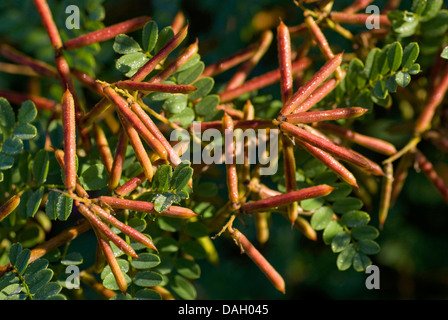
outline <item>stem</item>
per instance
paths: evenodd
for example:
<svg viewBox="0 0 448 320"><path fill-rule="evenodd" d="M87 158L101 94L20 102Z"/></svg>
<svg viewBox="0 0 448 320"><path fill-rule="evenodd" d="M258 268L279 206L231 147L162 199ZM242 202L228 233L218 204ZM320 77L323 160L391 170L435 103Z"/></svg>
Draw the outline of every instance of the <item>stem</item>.
<svg viewBox="0 0 448 320"><path fill-rule="evenodd" d="M390 207L391 201L392 190L394 178L393 173L393 167L392 163L387 163L385 166L385 174L383 178L383 182L380 200L379 217L379 225L380 229L382 229L387 218L388 212Z"/></svg>

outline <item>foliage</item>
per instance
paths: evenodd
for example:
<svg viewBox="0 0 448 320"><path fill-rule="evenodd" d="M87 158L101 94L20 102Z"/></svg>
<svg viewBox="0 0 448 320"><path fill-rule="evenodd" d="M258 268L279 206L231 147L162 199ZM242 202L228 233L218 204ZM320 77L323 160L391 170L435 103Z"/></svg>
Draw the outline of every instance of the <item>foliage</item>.
<svg viewBox="0 0 448 320"><path fill-rule="evenodd" d="M0 89L0 299L34 300L83 299L189 300L205 297L257 298L259 293L234 292L235 285L256 279L255 287L268 297L282 298L267 288L262 272L252 272L254 266L235 253L245 253L285 297L296 298L292 289L299 282L311 284L316 279L364 279L362 274L370 265L380 263L398 270L407 270L412 259L402 244L409 238L418 243L420 223L410 232L405 213L417 201L422 208L446 208L448 193L445 180L447 139L444 96L448 87L446 72L448 15L442 0L413 1L409 8L390 0L383 9L380 29L368 31L363 25L361 1L281 1L276 8L251 1L250 10L237 11L237 37L220 36L225 24L231 29L229 8L238 8L236 0L218 10L208 1L199 1L202 10L213 12L213 21L201 21L201 11L191 12L187 4L154 1L152 12L132 11L118 32L108 18L107 1L80 1L80 29L64 29L68 1L48 1L52 17L41 14L48 2L27 0L21 8L13 0L0 3L0 37L22 53L16 55L8 45L0 47L2 77ZM260 176L261 163L214 164L194 162L194 123L219 132L255 129L280 129L276 174ZM67 268L80 268L81 290L67 287ZM294 85L286 99L288 50L292 51ZM193 138L185 150L173 141L173 132ZM225 138L212 141L209 145L229 156ZM63 44L45 30L54 23ZM425 185L412 171L412 164L428 178ZM299 192L322 187L322 192L305 196ZM354 107L363 107L362 114L354 116L350 114ZM123 2L117 1L118 17L123 16ZM237 281L232 284L221 275L227 272ZM98 33L92 43L81 35ZM292 112L312 101L304 112ZM76 139L69 139L71 130L76 130ZM288 41L280 42L287 29ZM75 112L67 115L72 101ZM295 115L304 116L292 125ZM316 94L328 84L328 91ZM279 16L289 24L278 23ZM330 289L336 281L326 283Z"/></svg>

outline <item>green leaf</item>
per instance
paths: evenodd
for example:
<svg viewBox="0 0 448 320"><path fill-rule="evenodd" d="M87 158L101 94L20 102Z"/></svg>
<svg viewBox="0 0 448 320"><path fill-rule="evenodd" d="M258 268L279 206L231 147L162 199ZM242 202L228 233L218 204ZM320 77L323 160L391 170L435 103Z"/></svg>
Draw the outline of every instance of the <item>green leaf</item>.
<svg viewBox="0 0 448 320"><path fill-rule="evenodd" d="M350 235L347 232L343 231L336 234L331 243L331 247L332 251L336 253L340 252L346 248L350 243L351 239Z"/></svg>
<svg viewBox="0 0 448 320"><path fill-rule="evenodd" d="M377 58L381 53L381 50L378 48L373 48L369 53L366 59L364 70L365 77L371 80L375 80L379 73L378 69Z"/></svg>
<svg viewBox="0 0 448 320"><path fill-rule="evenodd" d="M128 54L127 54L120 57L116 62L116 66L117 70L121 71L126 77L131 77L150 59L144 53L140 52L136 52Z"/></svg>
<svg viewBox="0 0 448 320"><path fill-rule="evenodd" d="M28 218L33 217L38 210L41 202L42 200L44 188L42 186L38 189L32 194L27 202L26 206L27 206L26 210L26 214Z"/></svg>
<svg viewBox="0 0 448 320"><path fill-rule="evenodd" d="M74 200L66 196L55 191L50 191L47 199L46 206L46 214L49 218L53 220L58 219L62 221L67 220L70 215L72 210L73 201Z"/></svg>
<svg viewBox="0 0 448 320"><path fill-rule="evenodd" d="M374 86L373 91L374 96L380 99L384 99L387 97L388 91L386 87L386 80L384 79L381 80L376 82Z"/></svg>
<svg viewBox="0 0 448 320"><path fill-rule="evenodd" d="M403 49L400 43L399 42L395 42L389 47L388 51L387 58L390 70L394 73L401 65L402 60L403 56Z"/></svg>
<svg viewBox="0 0 448 320"><path fill-rule="evenodd" d="M109 179L107 171L103 164L95 164L90 166L82 173L80 177L80 181L84 188L88 191L95 190L99 190L103 188L107 185Z"/></svg>
<svg viewBox="0 0 448 320"><path fill-rule="evenodd" d="M408 70L408 73L411 75L415 75L419 73L421 68L420 65L421 64L415 63L417 64L413 64Z"/></svg>
<svg viewBox="0 0 448 320"><path fill-rule="evenodd" d="M34 179L37 183L38 185L43 184L46 180L49 168L49 153L45 150L39 150L35 157L33 162L33 166L32 170Z"/></svg>
<svg viewBox="0 0 448 320"><path fill-rule="evenodd" d="M411 77L408 72L404 71L399 71L395 76L395 80L398 85L402 87L406 87L410 83L411 79Z"/></svg>
<svg viewBox="0 0 448 320"><path fill-rule="evenodd" d="M54 274L52 270L50 269L44 269L31 276L31 278L27 279L26 278L27 282L31 295L37 292L37 290L45 285L50 281Z"/></svg>
<svg viewBox="0 0 448 320"><path fill-rule="evenodd" d="M18 112L18 122L21 123L28 123L33 122L37 115L37 110L34 103L32 101L28 100L24 102L23 102Z"/></svg>
<svg viewBox="0 0 448 320"><path fill-rule="evenodd" d="M162 300L162 298L160 294L154 290L145 288L144 289L138 290L135 295L134 298L137 300Z"/></svg>
<svg viewBox="0 0 448 320"><path fill-rule="evenodd" d="M166 43L174 37L174 33L173 29L169 26L168 26L164 28L159 32L157 42L154 48L154 53L155 53L159 52L161 48L165 46Z"/></svg>
<svg viewBox="0 0 448 320"><path fill-rule="evenodd" d="M386 89L390 92L396 92L398 86L396 80L396 74L394 74L386 79Z"/></svg>
<svg viewBox="0 0 448 320"><path fill-rule="evenodd" d="M68 266L71 265L79 265L83 263L83 259L82 255L78 252L70 252L72 253L68 253L61 261L61 264Z"/></svg>
<svg viewBox="0 0 448 320"><path fill-rule="evenodd" d="M448 59L448 46L446 46L443 50L441 54L441 57L445 59Z"/></svg>
<svg viewBox="0 0 448 320"><path fill-rule="evenodd" d="M10 262L12 265L16 265L18 258L19 254L21 253L23 249L21 244L19 243L15 243L10 247L9 254L9 258Z"/></svg>
<svg viewBox="0 0 448 320"><path fill-rule="evenodd" d="M13 132L14 136L22 140L28 140L32 139L37 135L37 131L35 127L32 125L28 123L20 123L14 128Z"/></svg>
<svg viewBox="0 0 448 320"><path fill-rule="evenodd" d="M177 76L177 80L179 84L190 84L194 82L202 73L205 67L205 66L203 62L198 62L193 66L183 71L179 72Z"/></svg>
<svg viewBox="0 0 448 320"><path fill-rule="evenodd" d="M152 183L152 187L153 191L155 191L159 193L161 193L165 192L169 190L171 178L172 176L172 167L169 165L161 165L163 166L159 166L155 173L153 177Z"/></svg>
<svg viewBox="0 0 448 320"><path fill-rule="evenodd" d="M193 86L196 87L196 91L192 92L194 93L189 94L189 98L192 100L195 100L203 97L210 93L215 83L213 78L209 77L205 77L200 79L193 83Z"/></svg>
<svg viewBox="0 0 448 320"><path fill-rule="evenodd" d="M180 201L180 197L175 194L170 192L164 192L163 194L159 194L154 201L154 209L158 212L163 212L167 210L173 203L176 203Z"/></svg>
<svg viewBox="0 0 448 320"><path fill-rule="evenodd" d="M113 274L111 273L109 273L103 280L103 286L110 290L119 290L119 288L115 278ZM123 275L128 285L132 282L132 279L125 273L123 273Z"/></svg>
<svg viewBox="0 0 448 320"><path fill-rule="evenodd" d="M367 267L368 267L372 264L371 260L368 256L363 253L359 252L357 252L354 257L353 262L353 267L356 271L360 272L365 271Z"/></svg>
<svg viewBox="0 0 448 320"><path fill-rule="evenodd" d="M28 249L22 249L22 245L19 243L17 243L10 247L9 257L11 264L16 268L18 273L21 275L24 273L28 265L29 260L31 253L32 252Z"/></svg>
<svg viewBox="0 0 448 320"><path fill-rule="evenodd" d="M365 254L369 255L373 255L378 253L380 251L380 247L378 243L372 240L362 240L357 243L357 245L358 249Z"/></svg>
<svg viewBox="0 0 448 320"><path fill-rule="evenodd" d="M417 43L415 42L410 42L405 48L403 53L402 68L405 69L409 69L414 64L418 57L419 53L419 47Z"/></svg>
<svg viewBox="0 0 448 320"><path fill-rule="evenodd" d="M145 24L145 25L142 32L142 40L143 48L145 52L151 52L154 48L157 42L158 38L158 27L156 22L154 21L150 21Z"/></svg>
<svg viewBox="0 0 448 320"><path fill-rule="evenodd" d="M130 37L125 34L120 34L115 37L115 40L113 45L113 49L116 53L121 54L127 54L134 53L140 51L141 51L140 45L134 39Z"/></svg>
<svg viewBox="0 0 448 320"><path fill-rule="evenodd" d="M197 279L199 278L201 274L201 270L199 265L193 261L188 259L183 258L179 258L176 262L175 267L178 273L188 279Z"/></svg>
<svg viewBox="0 0 448 320"><path fill-rule="evenodd" d="M169 120L173 122L177 122L184 128L188 127L194 120L195 118L195 114L192 108L187 107L181 112L174 115L169 118Z"/></svg>
<svg viewBox="0 0 448 320"><path fill-rule="evenodd" d="M388 57L389 59L389 52L390 46L387 46L383 48L381 52L377 57L377 61L378 69L379 74L383 75L383 76L387 74L390 70L389 62Z"/></svg>
<svg viewBox="0 0 448 320"><path fill-rule="evenodd" d="M172 238L165 237L162 237L154 239L154 243L157 248L158 248L160 254L161 253L170 253L177 252L179 248L176 240Z"/></svg>
<svg viewBox="0 0 448 320"><path fill-rule="evenodd" d="M417 28L419 24L419 16L414 13L410 12L406 12L395 10L389 11L387 15L389 19L392 23L394 32L395 32L401 37L410 37L415 33Z"/></svg>
<svg viewBox="0 0 448 320"><path fill-rule="evenodd" d="M1 151L5 153L10 155L14 155L19 153L21 152L23 148L23 144L22 140L14 136L12 137L6 138L2 146L2 147Z"/></svg>
<svg viewBox="0 0 448 320"><path fill-rule="evenodd" d="M2 151L0 151L0 170L5 170L9 169L13 166L14 162L14 158L11 156L7 154Z"/></svg>
<svg viewBox="0 0 448 320"><path fill-rule="evenodd" d="M176 170L174 171L172 181L171 183L174 190L181 190L186 186L192 177L193 175L193 170L192 168L188 166L189 167L184 167L176 172Z"/></svg>
<svg viewBox="0 0 448 320"><path fill-rule="evenodd" d="M332 220L333 214L334 214L331 208L327 206L323 206L316 210L311 217L310 221L311 227L315 230L324 230L329 224Z"/></svg>
<svg viewBox="0 0 448 320"><path fill-rule="evenodd" d="M356 210L352 210L343 214L341 218L341 223L345 225L350 228L360 227L365 225L370 221L370 217L369 214L363 211Z"/></svg>
<svg viewBox="0 0 448 320"><path fill-rule="evenodd" d="M190 68L197 64L201 60L201 56L197 53L195 54L177 70L178 73L185 70Z"/></svg>
<svg viewBox="0 0 448 320"><path fill-rule="evenodd" d="M62 287L62 286L57 283L53 282L49 282L38 289L33 297L34 300L45 300L47 299L52 300L54 299L49 299L56 295L61 291Z"/></svg>
<svg viewBox="0 0 448 320"><path fill-rule="evenodd" d="M176 94L167 99L162 106L164 110L165 110L172 114L176 114L182 112L187 106L188 99L186 95L180 94Z"/></svg>
<svg viewBox="0 0 448 320"><path fill-rule="evenodd" d="M354 239L359 240L372 240L377 238L379 234L379 230L374 227L365 225L365 226L356 227L352 229L351 230L351 235Z"/></svg>
<svg viewBox="0 0 448 320"><path fill-rule="evenodd" d="M305 210L310 211L315 210L321 207L325 201L324 198L320 197L318 198L313 198L300 201L300 206Z"/></svg>
<svg viewBox="0 0 448 320"><path fill-rule="evenodd" d="M336 235L342 231L343 231L343 227L341 225L338 221L333 220L328 223L328 224L325 228L323 234L323 239L325 243L325 244L330 245Z"/></svg>
<svg viewBox="0 0 448 320"><path fill-rule="evenodd" d="M427 0L427 3L425 8L421 14L421 16L420 20L423 22L427 21L435 17L440 10L443 4L443 0Z"/></svg>
<svg viewBox="0 0 448 320"><path fill-rule="evenodd" d="M183 277L179 275L175 275L170 283L171 289L181 298L185 300L193 300L196 298L197 294L196 290L192 284L187 280Z"/></svg>
<svg viewBox="0 0 448 320"><path fill-rule="evenodd" d="M149 253L140 253L138 259L133 258L131 262L131 265L136 269L148 269L153 268L159 265L161 261L159 256L155 254Z"/></svg>
<svg viewBox="0 0 448 320"><path fill-rule="evenodd" d="M351 197L345 197L347 198L340 199L334 202L333 206L333 210L337 213L344 213L353 210L357 210L362 208L363 204L361 200L357 198Z"/></svg>
<svg viewBox="0 0 448 320"><path fill-rule="evenodd" d="M41 258L40 258L29 264L24 274L25 279L29 278L30 277L34 274L38 272L47 268L49 264L49 261L45 259Z"/></svg>
<svg viewBox="0 0 448 320"><path fill-rule="evenodd" d="M161 284L163 280L162 276L158 273L151 271L142 271L144 272L139 272L135 275L134 280L133 280L136 285L143 287L151 287L156 286Z"/></svg>
<svg viewBox="0 0 448 320"><path fill-rule="evenodd" d="M4 98L0 96L0 126L8 128L13 128L16 121L15 120L15 114L11 106L8 101Z"/></svg>
<svg viewBox="0 0 448 320"><path fill-rule="evenodd" d="M215 111L220 101L219 96L217 95L210 95L203 98L196 104L195 108L196 112L200 115L207 115Z"/></svg>
<svg viewBox="0 0 448 320"><path fill-rule="evenodd" d="M437 44L441 40L443 41L444 36L448 28L448 10L441 10L435 17L421 24L421 32L424 36L423 42L429 41L432 43ZM438 45L436 50L437 52L440 48ZM437 39L439 41L433 41Z"/></svg>
<svg viewBox="0 0 448 320"><path fill-rule="evenodd" d="M353 245L348 245L343 251L338 254L337 261L337 266L339 270L343 271L348 269L352 265L355 254L356 256L356 251Z"/></svg>

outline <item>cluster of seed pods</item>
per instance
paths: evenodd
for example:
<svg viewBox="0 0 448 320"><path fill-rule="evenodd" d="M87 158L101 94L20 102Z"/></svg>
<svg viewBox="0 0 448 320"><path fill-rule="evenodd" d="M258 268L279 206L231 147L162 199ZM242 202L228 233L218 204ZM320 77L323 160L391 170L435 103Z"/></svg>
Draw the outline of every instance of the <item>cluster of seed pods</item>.
<svg viewBox="0 0 448 320"><path fill-rule="evenodd" d="M448 202L448 190L426 157L416 149L417 143L430 128L432 119L448 88L448 65L438 71L431 84L431 94L415 125L415 139L401 154L388 142L360 134L342 126L327 121L361 117L367 110L363 106L325 110L310 110L336 88L346 75L341 67L344 57L343 53L334 54L319 25L323 20L333 22L326 24L350 40L353 36L340 24L364 24L369 16L358 12L365 8L372 0L357 0L341 12L328 12L318 17L306 10L303 24L288 27L281 20L275 34L269 30L262 33L259 41L234 54L206 67L200 77L214 76L239 66L219 96L224 115L222 121L201 122L201 130L212 128L232 132L235 128L248 129L279 129L285 172L285 193L270 189L260 182L258 174L259 166L252 170L247 160L241 167L235 164L235 145L231 142L224 151L224 156L234 160L225 164L229 201L217 215L212 226L230 234L242 251L248 255L279 291L285 292L284 280L241 231L232 226L237 215L252 215L256 218L257 236L260 242L266 242L269 235L267 215L271 210L278 210L309 239L316 240L316 233L301 215L300 201L328 195L334 188L325 184L297 190L294 148L303 148L351 186L359 187L355 176L343 163L359 168L366 174L384 177L379 216L381 227L385 222L389 207L397 197L413 159L429 178ZM175 168L180 162L180 151L172 146L146 112L174 128L177 126L144 104L141 98L151 92L192 93L196 87L189 85L170 85L162 83L198 52L198 41L193 42L159 73L148 80L147 76L181 44L187 36L188 28L182 14L177 15L172 25L175 36L128 80L109 83L95 79L68 65L62 52L115 38L117 35L141 29L150 17L138 17L67 41L63 44L46 0L33 0L55 51L55 67L29 57L6 45L0 46L0 54L26 68L24 72L59 79L65 92L60 103L42 97L0 89L0 95L18 104L30 98L40 110L49 110L62 117L64 150L53 150L64 173L65 193L74 199L76 206L87 222L51 239L33 251L32 258L36 259L61 244L72 239L90 227L94 229L100 247L109 264L121 291L125 293L127 289L126 281L113 254L109 241L131 257L138 257L128 243L111 231L109 225L116 227L129 237L152 249L158 250L149 238L118 220L114 215L123 210L131 210L185 219L198 216L188 208L172 206L162 213L155 211L152 203L125 198L146 180L150 182L159 164L168 163ZM79 182L76 170L76 157L79 146L76 140L76 132L80 136L82 148L89 152L91 133L99 149L100 156L110 177L108 187L115 196L103 196L91 199ZM234 109L232 100L246 93L269 86L279 82L282 107L276 119L259 119L249 99L243 111ZM250 78L251 72L262 58L276 37L278 53L278 69ZM314 75L295 90L294 83L314 62L305 55L313 42L317 45L326 61ZM127 144L132 146L143 169L142 173L120 185ZM118 117L117 133L119 137L115 151L110 150L104 132L95 122L103 117L107 120L112 108ZM72 81L73 76L102 99L89 110L81 104ZM384 169L378 164L339 142L340 140L360 145L381 154L392 157L384 161ZM18 193L0 208L0 221L18 206L21 197ZM389 1L380 17L381 27L379 35L391 25L385 13L396 6L396 1ZM308 36L310 41L298 52L292 47L291 37ZM394 175L392 162L401 157ZM143 141L149 146L150 150L145 149Z"/></svg>

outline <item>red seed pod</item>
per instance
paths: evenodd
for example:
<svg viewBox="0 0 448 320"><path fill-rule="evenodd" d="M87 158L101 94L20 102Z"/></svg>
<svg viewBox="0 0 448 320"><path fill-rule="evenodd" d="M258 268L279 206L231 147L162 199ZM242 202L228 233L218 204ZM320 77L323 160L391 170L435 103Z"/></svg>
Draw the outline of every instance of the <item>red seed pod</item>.
<svg viewBox="0 0 448 320"><path fill-rule="evenodd" d="M78 208L80 213L91 223L94 228L104 234L106 238L114 243L120 250L129 255L135 258L138 258L138 256L132 247L116 234L103 222L85 205L75 200L75 204Z"/></svg>
<svg viewBox="0 0 448 320"><path fill-rule="evenodd" d="M131 200L112 197L104 196L100 196L98 200L107 204L113 208L120 209L127 209L135 211L151 213L159 215L168 216L179 218L185 218L185 219L198 216L191 209L175 206L171 206L163 212L157 212L154 208L154 204L149 202L136 200Z"/></svg>
<svg viewBox="0 0 448 320"><path fill-rule="evenodd" d="M358 166L366 171L376 175L382 175L384 174L381 168L376 164L370 160L352 150L339 146L326 139L322 138L292 124L286 122L280 123L280 130L288 134L289 134L303 142L305 142L343 160Z"/></svg>
<svg viewBox="0 0 448 320"><path fill-rule="evenodd" d="M354 14L342 12L331 12L330 15L330 19L338 23L360 24L365 25L367 20L371 19L371 15L362 13ZM377 18L379 20L380 24L380 28L385 27L391 26L391 23L388 17L384 14L380 14Z"/></svg>
<svg viewBox="0 0 448 320"><path fill-rule="evenodd" d="M0 96L5 98L12 103L21 104L27 100L31 100L35 105L37 109L42 110L48 110L54 112L57 116L61 111L61 105L55 101L42 97L30 94L14 92L14 91L0 89Z"/></svg>
<svg viewBox="0 0 448 320"><path fill-rule="evenodd" d="M186 36L188 31L188 25L187 25L175 35L172 39L167 42L165 46L144 65L131 77L130 81L143 81L150 72L154 70L155 67L175 49L179 46Z"/></svg>
<svg viewBox="0 0 448 320"><path fill-rule="evenodd" d="M175 93L179 93L188 94L193 92L197 89L191 85L177 85L163 84L155 83L139 82L127 80L125 81L118 81L116 86L123 89L132 90L137 90L147 92L160 92Z"/></svg>
<svg viewBox="0 0 448 320"><path fill-rule="evenodd" d="M308 98L295 109L291 114L295 114L308 111L310 109L314 106L324 98L331 92L333 91L335 87L339 84L340 80L334 78L330 78L332 79L327 80L308 96ZM341 71L341 80L345 76L345 72Z"/></svg>
<svg viewBox="0 0 448 320"><path fill-rule="evenodd" d="M273 34L271 30L267 30L262 33L257 49L251 57L245 62L241 66L234 74L227 84L226 89L229 90L239 86L244 82L250 73L253 69L258 63L264 55L268 49L271 43L273 38Z"/></svg>
<svg viewBox="0 0 448 320"><path fill-rule="evenodd" d="M62 103L62 117L63 129L64 151L64 159L65 167L64 171L65 179L65 186L68 191L72 191L75 189L77 176L76 169L76 136L75 113L74 101L72 96L69 90L66 90L63 96Z"/></svg>
<svg viewBox="0 0 448 320"><path fill-rule="evenodd" d="M293 83L291 49L291 43L289 31L285 24L284 24L282 20L277 28L277 37L278 55L280 75L280 79L281 95L283 103L285 103L289 100L293 93Z"/></svg>
<svg viewBox="0 0 448 320"><path fill-rule="evenodd" d="M418 150L415 153L416 160L419 167L435 187L442 196L448 204L448 187L445 182L438 174L435 170L431 162Z"/></svg>
<svg viewBox="0 0 448 320"><path fill-rule="evenodd" d="M40 16L44 26L50 39L50 41L55 50L59 50L63 45L62 41L55 23L50 9L46 0L33 0L36 7Z"/></svg>
<svg viewBox="0 0 448 320"><path fill-rule="evenodd" d="M382 154L389 155L394 155L397 151L394 145L386 141L379 139L363 135L343 127L330 123L318 123L317 126L318 128L330 133L338 136L353 142L366 148L377 152Z"/></svg>
<svg viewBox="0 0 448 320"><path fill-rule="evenodd" d="M122 232L127 235L131 238L140 243L146 246L146 247L157 251L157 249L152 241L147 237L133 228L125 224L117 219L112 215L99 206L97 205L92 205L91 210L96 214L103 220L109 223L117 228Z"/></svg>
<svg viewBox="0 0 448 320"><path fill-rule="evenodd" d="M107 261L113 274L119 288L122 293L126 295L127 287L127 282L119 265L116 259L113 251L109 243L105 238L97 234L98 242Z"/></svg>
<svg viewBox="0 0 448 320"><path fill-rule="evenodd" d="M276 208L280 206L286 205L293 202L300 201L307 199L325 196L331 193L334 188L325 184L316 186L305 188L296 191L292 191L279 195L266 198L261 200L253 201L247 203L241 206L241 212L246 213L260 211L264 211L268 209Z"/></svg>
<svg viewBox="0 0 448 320"><path fill-rule="evenodd" d="M253 78L247 81L238 87L233 89L224 91L219 94L221 103L227 102L232 100L240 96L245 93L260 89L268 86L279 81L280 79L280 71L281 70L277 69ZM311 65L311 60L308 58L303 58L292 63L292 70L293 74L306 69Z"/></svg>
<svg viewBox="0 0 448 320"><path fill-rule="evenodd" d="M82 35L76 38L71 39L65 42L64 47L65 50L70 50L89 45L95 43L102 42L111 39L115 38L118 34L124 34L132 32L142 28L151 18L149 17L142 16L118 23L111 26Z"/></svg>
<svg viewBox="0 0 448 320"><path fill-rule="evenodd" d="M333 59L334 55L331 49L327 40L319 27L313 18L313 17L308 15L305 19L305 22L308 28L311 32L319 47L321 51L325 56L327 60Z"/></svg>
<svg viewBox="0 0 448 320"><path fill-rule="evenodd" d="M285 103L280 114L287 115L293 112L295 108L305 101L308 96L319 86L323 83L325 79L329 77L340 65L342 61L343 54L341 53L336 55L323 66L319 71L315 73L313 77L297 90L287 103Z"/></svg>
<svg viewBox="0 0 448 320"><path fill-rule="evenodd" d="M122 130L119 136L118 142L116 148L111 171L109 179L108 187L110 191L115 189L119 184L121 176L127 148L128 142L128 138L126 130Z"/></svg>
<svg viewBox="0 0 448 320"><path fill-rule="evenodd" d="M233 140L233 135L234 127L232 118L225 112L222 121L223 130L225 131L225 152L227 180L227 184L229 195L230 200L234 208L238 208L239 199L238 182L238 178L236 165L235 144ZM228 138L231 137L231 139Z"/></svg>
<svg viewBox="0 0 448 320"><path fill-rule="evenodd" d="M368 111L368 109L357 107L349 107L347 108L341 108L329 110L321 111L314 111L304 112L288 115L285 117L287 121L293 124L304 123L308 123L324 121L345 119L349 119L359 117Z"/></svg>
<svg viewBox="0 0 448 320"><path fill-rule="evenodd" d="M108 173L110 174L111 172L112 167L113 163L113 159L106 136L103 130L99 125L95 124L93 124L94 140L95 138L96 145L99 151L100 157Z"/></svg>
<svg viewBox="0 0 448 320"><path fill-rule="evenodd" d="M241 248L243 253L247 254L248 257L255 263L271 282L277 290L285 294L285 284L283 279L281 276L255 247L240 231L236 229L232 229L231 234L237 245Z"/></svg>

